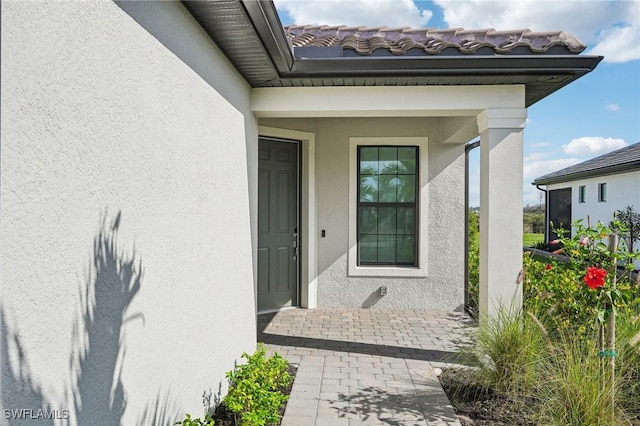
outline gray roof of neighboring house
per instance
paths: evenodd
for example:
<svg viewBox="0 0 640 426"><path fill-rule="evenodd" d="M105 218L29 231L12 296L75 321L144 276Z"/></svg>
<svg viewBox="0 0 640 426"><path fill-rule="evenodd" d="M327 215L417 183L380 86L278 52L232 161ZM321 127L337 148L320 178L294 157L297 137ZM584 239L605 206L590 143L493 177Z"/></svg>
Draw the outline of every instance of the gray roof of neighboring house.
<svg viewBox="0 0 640 426"><path fill-rule="evenodd" d="M214 1L182 0L186 7L252 87L380 86L483 85L525 85L525 107L529 106L593 70L603 58L599 56L587 56L577 55L586 48L579 40L565 32L534 33L528 30L496 31L492 29L476 30L451 29L445 30L380 27L376 28L333 26L282 26L273 2L269 0L218 0Z"/></svg>
<svg viewBox="0 0 640 426"><path fill-rule="evenodd" d="M533 185L545 185L570 181L586 178L598 176L622 173L640 169L640 142L623 148L597 157L543 176L534 180Z"/></svg>

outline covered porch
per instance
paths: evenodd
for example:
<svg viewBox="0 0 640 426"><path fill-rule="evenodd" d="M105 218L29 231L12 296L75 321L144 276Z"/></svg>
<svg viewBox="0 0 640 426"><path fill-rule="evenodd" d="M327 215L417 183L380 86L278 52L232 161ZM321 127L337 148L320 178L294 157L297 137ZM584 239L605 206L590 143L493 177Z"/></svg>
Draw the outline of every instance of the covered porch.
<svg viewBox="0 0 640 426"><path fill-rule="evenodd" d="M379 307L391 309L414 309L460 311L464 309L465 233L465 142L481 137L481 227L482 231L480 307L482 312L495 312L499 305L521 304L521 293L518 278L521 269L522 134L526 119L525 86L458 86L454 87L357 87L253 89L252 108L259 121L260 136L301 142L301 255L299 307ZM417 234L417 261L415 267L389 266L365 267L359 264L358 157L356 149L360 146L390 146L395 145L420 147Z"/></svg>

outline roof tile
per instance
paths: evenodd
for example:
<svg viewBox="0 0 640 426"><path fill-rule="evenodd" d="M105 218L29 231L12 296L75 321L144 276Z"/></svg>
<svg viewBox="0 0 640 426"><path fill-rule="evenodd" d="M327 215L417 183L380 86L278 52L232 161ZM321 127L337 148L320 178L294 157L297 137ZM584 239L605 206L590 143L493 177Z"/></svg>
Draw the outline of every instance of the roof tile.
<svg viewBox="0 0 640 426"><path fill-rule="evenodd" d="M285 32L293 47L327 47L336 46L353 50L359 55L371 55L376 49L383 49L395 55L404 55L411 49L418 49L429 55L441 54L446 48L452 48L463 54L522 54L522 47L532 54L544 53L577 54L583 51L586 47L578 38L564 31L548 32L533 32L528 29L522 29L506 31L497 31L492 28L472 30L466 30L462 28L441 29L401 27L392 28L382 27L365 27L292 25L285 27ZM556 46L560 48L551 51Z"/></svg>

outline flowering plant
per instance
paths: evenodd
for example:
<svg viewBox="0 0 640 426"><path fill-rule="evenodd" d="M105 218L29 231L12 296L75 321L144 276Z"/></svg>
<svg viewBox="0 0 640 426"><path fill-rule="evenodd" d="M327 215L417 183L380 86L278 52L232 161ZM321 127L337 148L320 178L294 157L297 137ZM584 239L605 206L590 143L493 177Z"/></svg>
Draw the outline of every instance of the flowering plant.
<svg viewBox="0 0 640 426"><path fill-rule="evenodd" d="M587 286L594 290L604 286L605 284L605 279L607 274L605 270L597 267L588 267L585 275L583 279Z"/></svg>
<svg viewBox="0 0 640 426"><path fill-rule="evenodd" d="M558 242L563 246L559 251L569 257L572 268L583 271L583 281L590 290L599 290L596 309L598 322L603 325L610 313L625 305L629 298L630 285L617 286L613 284L619 273L618 268L630 270L634 268L633 261L636 255L625 250L617 250L617 247L611 247L610 240L615 235L625 231L624 226L620 222L613 220L609 226L599 222L594 226L584 226L582 219L573 223L573 237L568 235L568 231L561 229L557 230Z"/></svg>

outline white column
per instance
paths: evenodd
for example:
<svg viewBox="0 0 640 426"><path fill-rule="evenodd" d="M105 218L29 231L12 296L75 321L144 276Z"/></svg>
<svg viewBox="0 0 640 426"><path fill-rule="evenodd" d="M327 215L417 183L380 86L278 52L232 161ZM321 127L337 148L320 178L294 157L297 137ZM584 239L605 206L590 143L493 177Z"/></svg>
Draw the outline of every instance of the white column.
<svg viewBox="0 0 640 426"><path fill-rule="evenodd" d="M480 148L480 260L479 305L481 321L496 317L500 308L518 310L522 309L522 291L521 278L523 241L522 197L523 173L523 131L526 119L526 108L511 108L509 109L488 109L479 114L477 120L481 137Z"/></svg>

